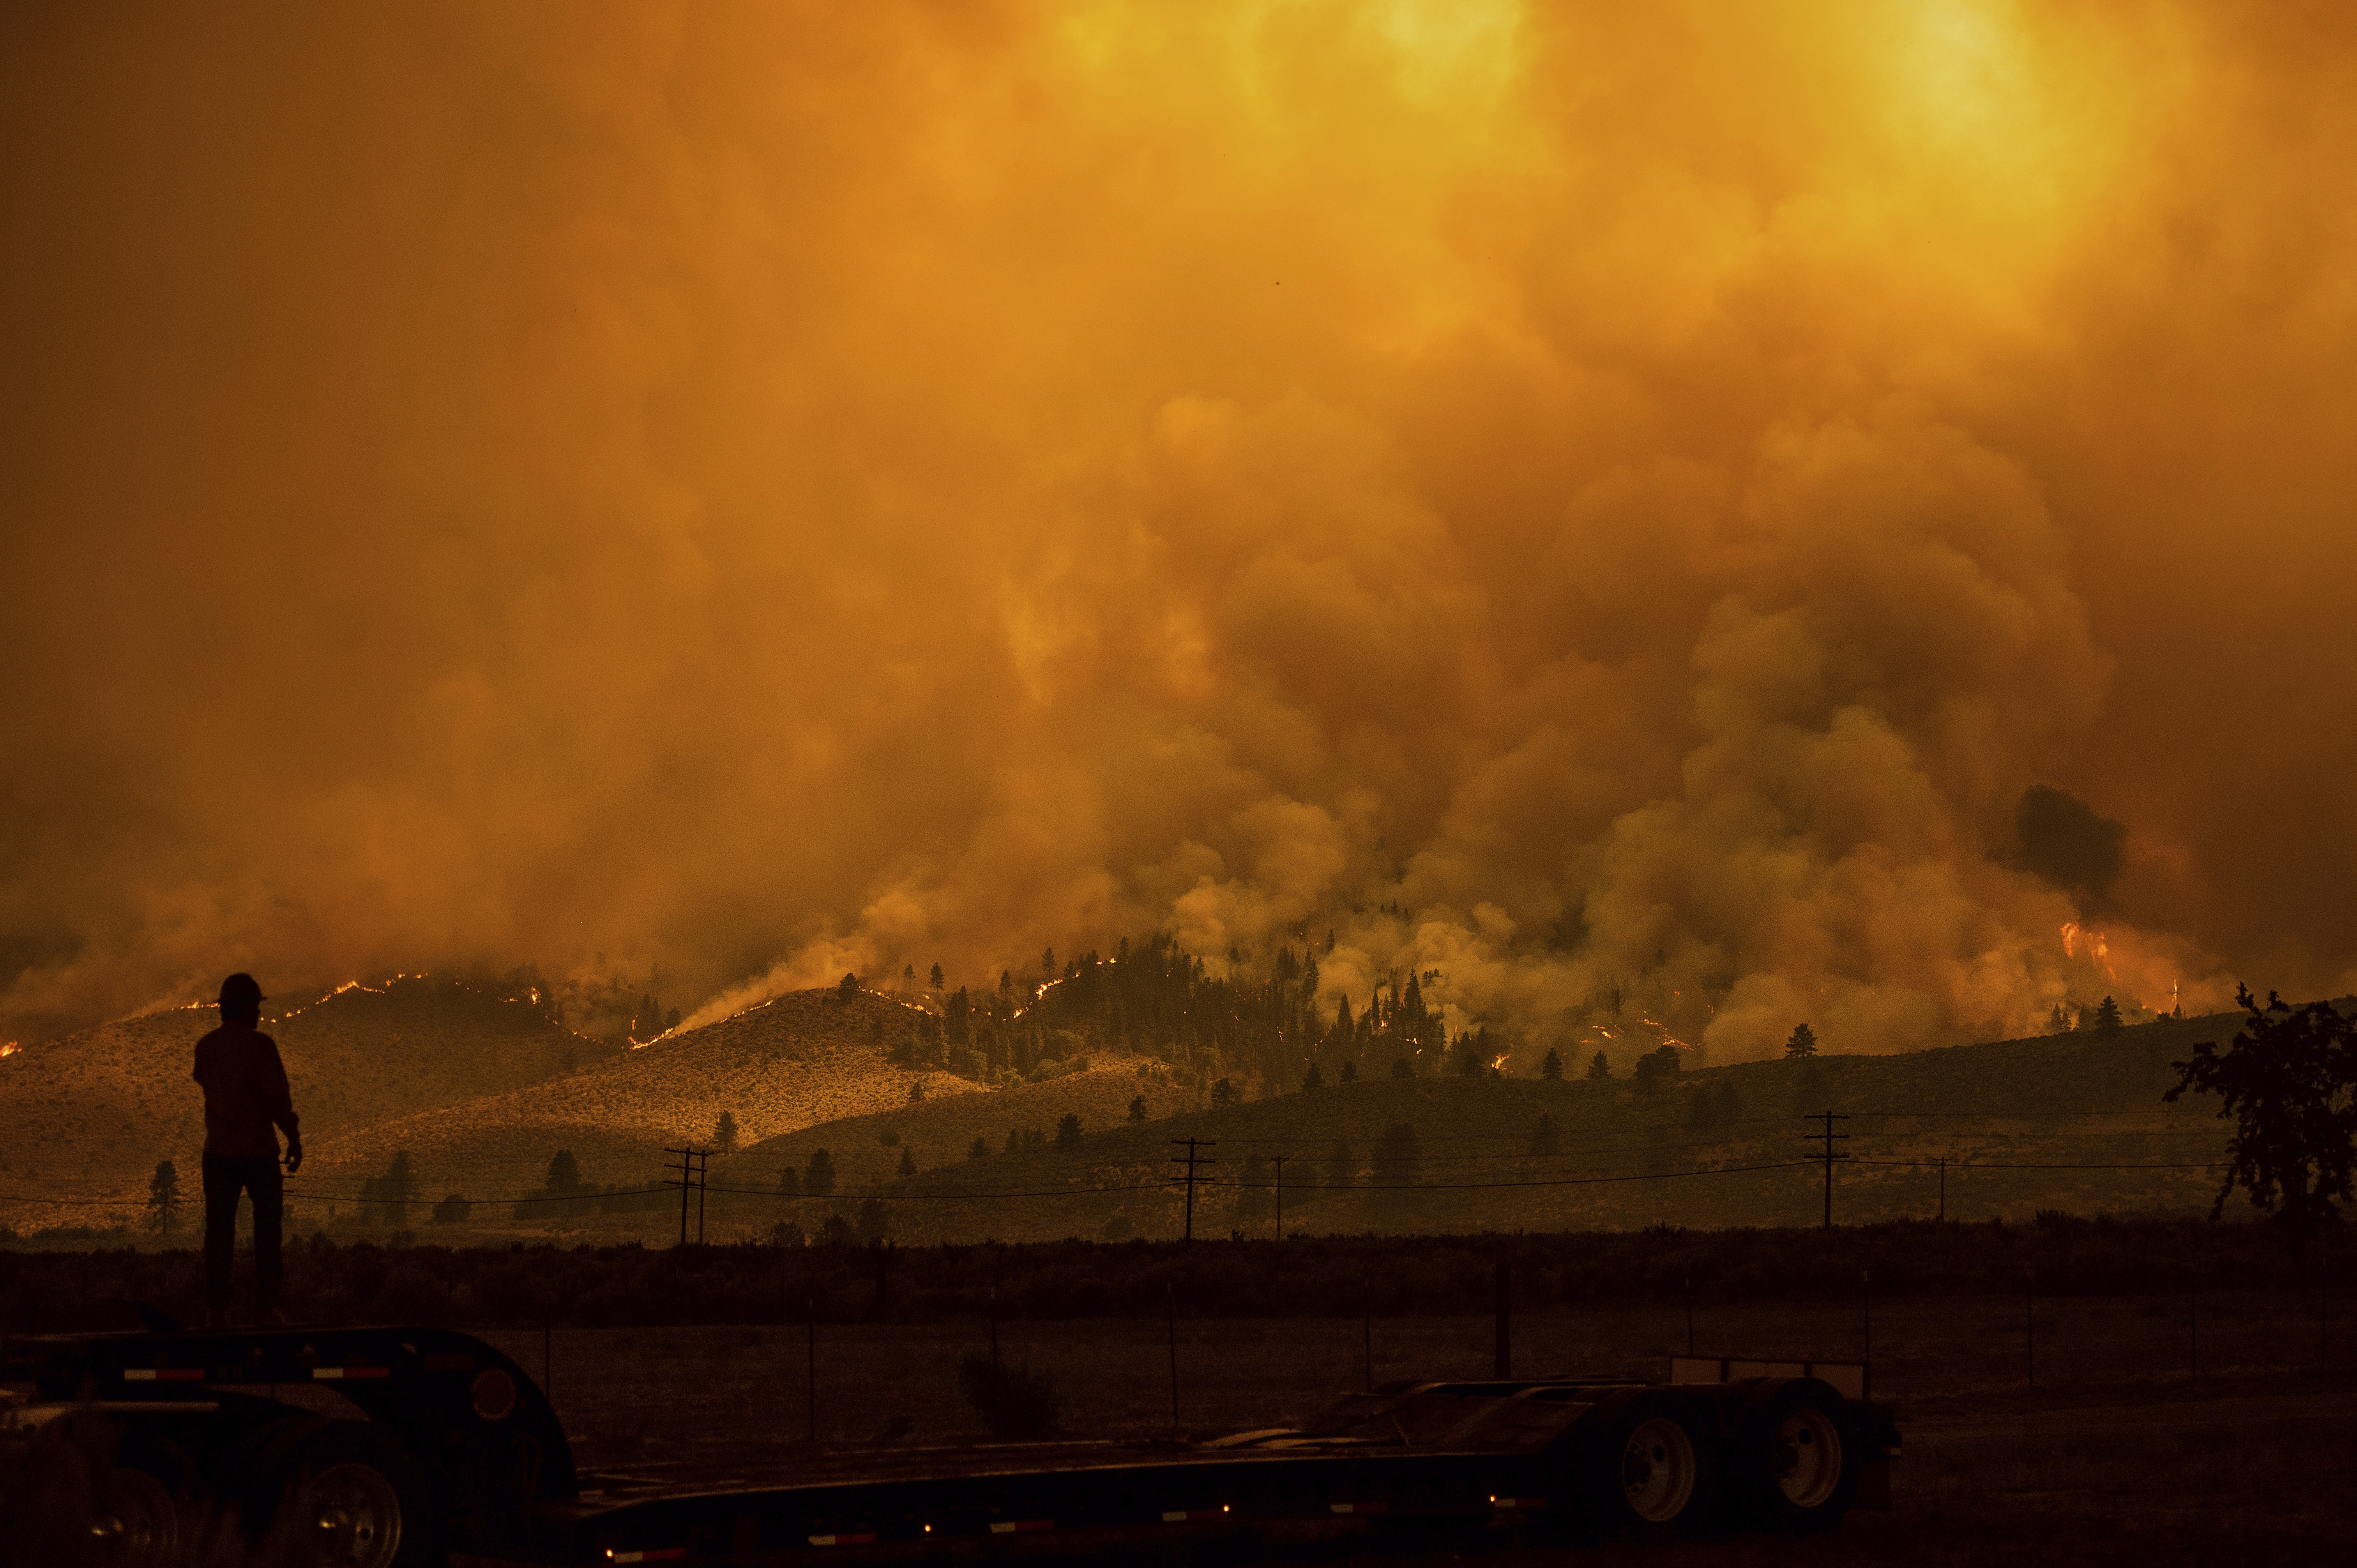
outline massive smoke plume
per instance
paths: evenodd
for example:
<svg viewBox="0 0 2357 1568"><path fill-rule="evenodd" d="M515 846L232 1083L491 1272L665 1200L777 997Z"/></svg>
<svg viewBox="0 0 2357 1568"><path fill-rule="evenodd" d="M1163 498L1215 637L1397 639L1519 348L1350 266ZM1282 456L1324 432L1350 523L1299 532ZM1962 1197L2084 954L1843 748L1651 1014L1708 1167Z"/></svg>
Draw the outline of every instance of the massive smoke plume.
<svg viewBox="0 0 2357 1568"><path fill-rule="evenodd" d="M2346 8L2317 5L1257 3L813 5L11 7L5 28L7 616L0 618L0 1040L199 993L231 967L293 983L431 962L648 968L685 1004L941 960L955 985L1161 928L1215 967L1315 940L1329 996L1413 968L1455 1018L1524 1026L1641 973L1717 1060L1768 1052L1805 1018L1830 1049L1882 1049L2037 1025L2061 1000L2216 1001L2237 977L2309 993L2352 983L2349 565L2357 402L2357 56ZM2127 827L2099 909L2016 839L2026 790L2044 785Z"/></svg>

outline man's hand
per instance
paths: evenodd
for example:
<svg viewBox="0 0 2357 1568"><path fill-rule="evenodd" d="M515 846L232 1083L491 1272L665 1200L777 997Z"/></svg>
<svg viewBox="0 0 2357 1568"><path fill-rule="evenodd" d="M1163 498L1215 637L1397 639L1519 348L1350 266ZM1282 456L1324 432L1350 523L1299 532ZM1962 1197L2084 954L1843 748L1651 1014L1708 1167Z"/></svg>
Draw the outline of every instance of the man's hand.
<svg viewBox="0 0 2357 1568"><path fill-rule="evenodd" d="M303 1148L299 1138L290 1138L285 1148L284 1162L286 1173L291 1176L298 1170L303 1159Z"/></svg>

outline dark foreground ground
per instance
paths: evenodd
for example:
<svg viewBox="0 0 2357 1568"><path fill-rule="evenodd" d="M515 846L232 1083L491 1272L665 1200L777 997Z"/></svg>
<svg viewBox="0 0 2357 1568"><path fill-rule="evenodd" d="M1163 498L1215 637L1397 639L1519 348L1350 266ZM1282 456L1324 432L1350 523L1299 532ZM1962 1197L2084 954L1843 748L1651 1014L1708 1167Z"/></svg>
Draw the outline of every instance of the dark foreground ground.
<svg viewBox="0 0 2357 1568"><path fill-rule="evenodd" d="M2037 1304L2037 1387L2030 1387L2020 1297L1908 1302L1876 1307L1872 1326L1877 1394L1899 1408L1907 1442L1890 1513L1857 1514L1830 1537L1808 1541L1728 1540L1584 1549L1576 1560L1603 1563L2320 1563L2357 1559L2357 1376L2346 1369L2352 1346L2320 1344L2316 1298L2255 1293L2202 1298L2197 1345L2183 1297L2088 1298ZM811 1345L802 1327L555 1330L544 1344L557 1406L587 1466L667 1467L705 1478L789 1466L809 1454ZM1113 1437L1271 1425L1366 1380L1364 1319L1181 1320L1178 1321L1178 1411L1172 1422L1168 1324L1138 1319L1002 1324L1001 1354L1054 1373L1072 1436ZM817 1441L830 1450L991 1441L955 1392L955 1359L987 1344L987 1325L981 1322L820 1327L816 1359ZM1661 1372L1687 1337L1683 1311L1651 1305L1523 1316L1515 1321L1516 1369ZM1701 1315L1694 1334L1703 1353L1857 1357L1867 1329L1861 1314L1810 1304ZM1268 1549L1264 1561L1321 1564L1477 1563L1494 1568L1566 1561L1560 1541L1480 1532ZM1488 1317L1379 1318L1372 1325L1374 1377L1487 1375L1492 1351ZM536 1373L544 1355L542 1334L497 1330L489 1335Z"/></svg>

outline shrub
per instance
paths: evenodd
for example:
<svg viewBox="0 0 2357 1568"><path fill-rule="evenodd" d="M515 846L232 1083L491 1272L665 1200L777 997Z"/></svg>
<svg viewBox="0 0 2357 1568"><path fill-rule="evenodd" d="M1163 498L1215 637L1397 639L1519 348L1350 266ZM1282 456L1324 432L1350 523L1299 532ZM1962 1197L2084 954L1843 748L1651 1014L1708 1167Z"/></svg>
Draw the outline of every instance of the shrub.
<svg viewBox="0 0 2357 1568"><path fill-rule="evenodd" d="M431 1212L433 1222L440 1224L466 1223L471 1216L471 1201L462 1195L451 1194L435 1205Z"/></svg>
<svg viewBox="0 0 2357 1568"><path fill-rule="evenodd" d="M1009 1366L995 1363L990 1355L970 1351L957 1364L960 1392L996 1436L1018 1441L1043 1437L1055 1430L1062 1412L1052 1377L1045 1369L1034 1369L1026 1363Z"/></svg>

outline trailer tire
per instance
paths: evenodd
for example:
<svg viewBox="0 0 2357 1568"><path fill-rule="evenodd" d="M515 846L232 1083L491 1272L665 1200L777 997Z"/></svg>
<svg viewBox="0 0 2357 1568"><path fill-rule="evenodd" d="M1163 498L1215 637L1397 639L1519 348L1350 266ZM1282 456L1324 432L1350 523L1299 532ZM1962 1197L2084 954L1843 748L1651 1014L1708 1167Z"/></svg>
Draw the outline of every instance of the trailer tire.
<svg viewBox="0 0 2357 1568"><path fill-rule="evenodd" d="M252 1537L260 1541L274 1528L292 1552L291 1561L315 1568L442 1568L447 1552L442 1509L428 1474L403 1443L382 1426L358 1421L296 1420L264 1427L240 1449L231 1480Z"/></svg>
<svg viewBox="0 0 2357 1568"><path fill-rule="evenodd" d="M1749 1523L1787 1533L1814 1533L1837 1526L1855 1502L1864 1457L1846 1401L1836 1390L1814 1378L1761 1379L1743 1395L1734 1414L1731 1470L1733 1498Z"/></svg>
<svg viewBox="0 0 2357 1568"><path fill-rule="evenodd" d="M1579 1422L1573 1449L1574 1484L1580 1501L1579 1517L1591 1530L1606 1535L1651 1537L1692 1533L1717 1511L1720 1481L1716 1433L1697 1402L1686 1395L1661 1388L1631 1388L1609 1395Z"/></svg>
<svg viewBox="0 0 2357 1568"><path fill-rule="evenodd" d="M101 1485L92 1528L97 1560L113 1568L167 1568L180 1561L180 1524L178 1509L171 1491L156 1476L142 1468L119 1466L110 1471Z"/></svg>

